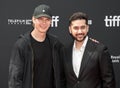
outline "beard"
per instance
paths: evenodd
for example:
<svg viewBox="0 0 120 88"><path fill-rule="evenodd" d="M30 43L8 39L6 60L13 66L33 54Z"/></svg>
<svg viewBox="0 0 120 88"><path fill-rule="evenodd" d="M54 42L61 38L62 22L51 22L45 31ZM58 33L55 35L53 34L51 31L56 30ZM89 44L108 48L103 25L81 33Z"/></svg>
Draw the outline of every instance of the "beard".
<svg viewBox="0 0 120 88"><path fill-rule="evenodd" d="M77 41L78 42L83 42L85 39L87 35L83 34L76 34L74 37L72 34L73 39Z"/></svg>

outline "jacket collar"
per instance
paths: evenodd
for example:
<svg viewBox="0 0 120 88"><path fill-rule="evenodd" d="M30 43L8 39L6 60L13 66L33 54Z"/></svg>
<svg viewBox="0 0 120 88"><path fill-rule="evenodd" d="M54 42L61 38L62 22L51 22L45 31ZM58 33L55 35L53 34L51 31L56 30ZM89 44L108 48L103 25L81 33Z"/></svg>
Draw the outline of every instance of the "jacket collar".
<svg viewBox="0 0 120 88"><path fill-rule="evenodd" d="M85 51L84 52L82 61L80 70L79 75L78 79L79 78L81 78L86 68L88 63L89 63L90 58L96 47L93 42L89 39L88 40L88 41L86 45ZM67 64L69 65L69 69L72 71L70 71L72 75L76 78L77 78L73 70L72 59L72 51L74 42L73 40L67 48Z"/></svg>
<svg viewBox="0 0 120 88"><path fill-rule="evenodd" d="M28 31L27 33L23 34L20 35L19 38L22 38L30 44L31 44L30 39L31 41L30 37L30 33L31 35L32 30ZM45 35L47 35L50 42L51 45L52 43L52 45L56 43L58 41L56 36L48 33Z"/></svg>

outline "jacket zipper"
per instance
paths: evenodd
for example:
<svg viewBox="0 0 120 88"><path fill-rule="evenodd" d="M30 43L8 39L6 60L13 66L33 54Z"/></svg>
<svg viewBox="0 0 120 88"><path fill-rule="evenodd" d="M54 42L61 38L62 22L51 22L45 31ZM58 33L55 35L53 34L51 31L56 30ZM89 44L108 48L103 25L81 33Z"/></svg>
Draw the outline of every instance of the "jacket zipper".
<svg viewBox="0 0 120 88"><path fill-rule="evenodd" d="M55 88L56 88L57 84L56 86L56 75L55 72L56 74L55 69L55 59L54 61L55 57L55 52L54 54L55 50L54 52L55 48L54 50L55 47L56 41L53 45L52 49L53 61L53 65L54 77L54 82Z"/></svg>
<svg viewBox="0 0 120 88"><path fill-rule="evenodd" d="M32 52L32 85L31 83L32 87L33 88L34 88L33 85L34 73L34 56L33 49L30 43L30 47Z"/></svg>

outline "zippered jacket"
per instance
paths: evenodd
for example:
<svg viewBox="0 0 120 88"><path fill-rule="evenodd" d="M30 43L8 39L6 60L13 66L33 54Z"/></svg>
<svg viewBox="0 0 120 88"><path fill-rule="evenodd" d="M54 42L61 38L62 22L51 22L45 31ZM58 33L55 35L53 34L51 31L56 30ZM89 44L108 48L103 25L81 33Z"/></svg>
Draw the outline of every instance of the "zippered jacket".
<svg viewBox="0 0 120 88"><path fill-rule="evenodd" d="M33 88L33 82L34 74L33 70L34 62L33 64L34 59L34 55L31 44L30 39L30 32L29 32L25 34L20 36L20 37L16 42L13 48L10 60L9 69L8 87L9 88ZM51 50L52 54L53 61L54 77L54 83L55 87L53 88L65 88L65 82L64 67L63 69L64 65L63 63L64 53L64 48L62 44L58 41L58 39L53 36L49 34L47 34L50 44L52 51Z"/></svg>

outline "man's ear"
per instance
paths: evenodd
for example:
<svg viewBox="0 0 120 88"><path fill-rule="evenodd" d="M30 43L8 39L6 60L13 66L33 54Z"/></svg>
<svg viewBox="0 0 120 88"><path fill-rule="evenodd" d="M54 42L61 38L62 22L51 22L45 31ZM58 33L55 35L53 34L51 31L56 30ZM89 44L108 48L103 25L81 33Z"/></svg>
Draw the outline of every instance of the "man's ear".
<svg viewBox="0 0 120 88"><path fill-rule="evenodd" d="M87 25L87 32L89 32L89 25Z"/></svg>
<svg viewBox="0 0 120 88"><path fill-rule="evenodd" d="M71 35L71 29L69 25L69 32Z"/></svg>
<svg viewBox="0 0 120 88"><path fill-rule="evenodd" d="M32 18L32 22L34 23L35 21L34 15Z"/></svg>

